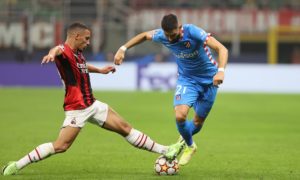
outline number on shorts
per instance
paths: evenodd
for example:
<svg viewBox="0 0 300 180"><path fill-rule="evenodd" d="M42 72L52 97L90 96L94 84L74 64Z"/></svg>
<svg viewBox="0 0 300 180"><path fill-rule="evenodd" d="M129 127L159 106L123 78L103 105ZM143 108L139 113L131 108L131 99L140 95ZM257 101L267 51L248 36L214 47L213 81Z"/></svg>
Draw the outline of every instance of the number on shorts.
<svg viewBox="0 0 300 180"><path fill-rule="evenodd" d="M185 94L186 90L186 86L178 85L176 87L176 95L179 94ZM181 92L181 90L182 90L182 91Z"/></svg>

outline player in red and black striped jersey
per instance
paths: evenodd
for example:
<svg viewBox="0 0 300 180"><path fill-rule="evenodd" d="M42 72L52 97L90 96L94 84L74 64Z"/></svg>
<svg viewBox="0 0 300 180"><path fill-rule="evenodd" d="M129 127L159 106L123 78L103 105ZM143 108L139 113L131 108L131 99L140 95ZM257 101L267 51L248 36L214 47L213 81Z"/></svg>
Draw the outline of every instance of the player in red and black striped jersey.
<svg viewBox="0 0 300 180"><path fill-rule="evenodd" d="M91 105L95 102L95 98L93 97L92 90L90 82L88 67L90 65L87 65L84 57L80 51L76 51L72 50L68 44L65 44L58 46L60 54L56 57L55 62L61 77L64 83L66 92L65 96L64 105L64 111L84 109ZM111 71L114 71L114 67L109 67Z"/></svg>
<svg viewBox="0 0 300 180"><path fill-rule="evenodd" d="M52 48L46 56L42 59L42 64L55 61L60 74L65 86L66 93L64 102L65 118L58 137L54 142L45 143L38 146L32 151L19 160L8 163L2 170L3 175L11 175L15 174L21 169L33 162L37 162L46 158L53 154L65 152L72 144L81 130L87 122L91 122L103 128L117 133L121 135L131 144L135 147L165 155L167 158L172 159L178 155L183 147L183 143L177 143L170 146L166 146L156 143L147 135L135 129L110 107L106 104L95 99L93 95L89 76L89 72L96 73L105 74L116 71L114 66L107 66L100 68L94 66L86 63L84 56L82 55L82 51L89 45L91 33L89 29L84 25L80 23L75 23L70 25L67 31L67 38L64 44Z"/></svg>

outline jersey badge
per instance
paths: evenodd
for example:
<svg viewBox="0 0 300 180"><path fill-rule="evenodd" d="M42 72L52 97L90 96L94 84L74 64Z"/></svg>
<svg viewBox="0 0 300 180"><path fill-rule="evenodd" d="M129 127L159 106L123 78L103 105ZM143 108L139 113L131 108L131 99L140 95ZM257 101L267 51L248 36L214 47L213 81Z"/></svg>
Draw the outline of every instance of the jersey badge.
<svg viewBox="0 0 300 180"><path fill-rule="evenodd" d="M71 120L71 124L75 125L76 123L76 118L75 117Z"/></svg>
<svg viewBox="0 0 300 180"><path fill-rule="evenodd" d="M187 48L190 48L191 46L190 42L188 41L186 42L184 42L184 46Z"/></svg>
<svg viewBox="0 0 300 180"><path fill-rule="evenodd" d="M177 94L176 96L176 100L181 100L181 94Z"/></svg>

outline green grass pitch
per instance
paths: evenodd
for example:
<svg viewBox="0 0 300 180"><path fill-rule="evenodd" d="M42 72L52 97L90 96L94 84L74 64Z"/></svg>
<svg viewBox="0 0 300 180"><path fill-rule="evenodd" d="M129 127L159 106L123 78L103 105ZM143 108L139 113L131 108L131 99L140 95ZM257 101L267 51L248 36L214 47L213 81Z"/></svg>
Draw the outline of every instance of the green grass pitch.
<svg viewBox="0 0 300 180"><path fill-rule="evenodd" d="M153 171L154 162L158 155L134 148L130 145L120 136L90 124L86 125L72 146L66 153L53 156L41 162L33 164L25 168L16 176L6 177L0 176L0 179L35 179L39 180L68 179L117 179L186 179L273 179L300 179L300 94L251 94L219 93L215 104L201 132L193 137L199 148L189 165L181 167L178 175L170 177L157 176ZM0 88L0 166L9 161L21 158L39 144L52 141L56 139L64 118L62 106L64 93L63 89L45 89L9 88ZM144 132L159 143L166 144L174 143L178 137L173 112L171 92L95 92L95 97L101 101L106 102L135 127Z"/></svg>

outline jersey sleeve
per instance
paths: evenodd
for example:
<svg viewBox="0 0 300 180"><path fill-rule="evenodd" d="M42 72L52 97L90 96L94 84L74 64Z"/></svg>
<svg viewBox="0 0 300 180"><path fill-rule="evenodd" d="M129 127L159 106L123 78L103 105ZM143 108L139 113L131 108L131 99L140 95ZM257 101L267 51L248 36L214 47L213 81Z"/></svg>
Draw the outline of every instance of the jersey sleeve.
<svg viewBox="0 0 300 180"><path fill-rule="evenodd" d="M153 30L152 39L153 42L157 42L160 43L162 39L163 38L161 38L163 34L163 30L161 29L155 29L157 30Z"/></svg>
<svg viewBox="0 0 300 180"><path fill-rule="evenodd" d="M191 37L199 41L204 44L205 44L209 37L210 37L210 33L205 32L204 30L194 25L189 25L189 32Z"/></svg>

